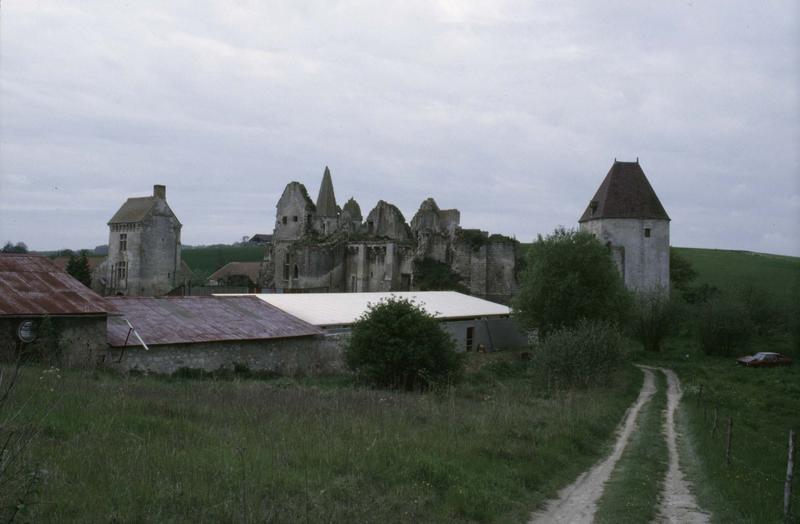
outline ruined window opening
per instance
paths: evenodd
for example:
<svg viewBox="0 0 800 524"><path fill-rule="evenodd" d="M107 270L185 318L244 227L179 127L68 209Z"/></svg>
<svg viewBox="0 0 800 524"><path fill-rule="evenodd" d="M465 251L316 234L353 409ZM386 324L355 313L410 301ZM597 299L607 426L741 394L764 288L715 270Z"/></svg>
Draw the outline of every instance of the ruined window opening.
<svg viewBox="0 0 800 524"><path fill-rule="evenodd" d="M374 223L373 221L369 221L367 222L368 228L368 233L371 234L373 233L374 229Z"/></svg>
<svg viewBox="0 0 800 524"><path fill-rule="evenodd" d="M289 257L287 253L284 257L283 274L284 281L289 279L290 272Z"/></svg>
<svg viewBox="0 0 800 524"><path fill-rule="evenodd" d="M127 234L123 233L121 233L119 239L119 250L123 252L127 250Z"/></svg>
<svg viewBox="0 0 800 524"><path fill-rule="evenodd" d="M299 276L299 270L298 265L294 265L293 272L293 276L296 280Z"/></svg>
<svg viewBox="0 0 800 524"><path fill-rule="evenodd" d="M466 340L465 347L466 351L472 351L473 346L474 332L474 327L467 327L466 332Z"/></svg>
<svg viewBox="0 0 800 524"><path fill-rule="evenodd" d="M312 221L312 215L308 214L310 215L306 215L306 222L309 223Z"/></svg>
<svg viewBox="0 0 800 524"><path fill-rule="evenodd" d="M287 216L283 216L282 219L282 224L286 225L288 222L288 218Z"/></svg>
<svg viewBox="0 0 800 524"><path fill-rule="evenodd" d="M298 216L293 216L293 222L298 222Z"/></svg>
<svg viewBox="0 0 800 524"><path fill-rule="evenodd" d="M644 235L646 238L650 238L651 234L651 229L649 228L645 228L644 231Z"/></svg>
<svg viewBox="0 0 800 524"><path fill-rule="evenodd" d="M322 233L325 234L326 234L326 223L324 222L322 222Z"/></svg>

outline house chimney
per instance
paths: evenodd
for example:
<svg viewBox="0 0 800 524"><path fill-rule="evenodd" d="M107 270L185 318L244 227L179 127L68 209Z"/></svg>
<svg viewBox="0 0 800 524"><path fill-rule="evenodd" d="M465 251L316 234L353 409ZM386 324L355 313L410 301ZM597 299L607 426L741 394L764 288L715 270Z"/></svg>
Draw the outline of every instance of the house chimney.
<svg viewBox="0 0 800 524"><path fill-rule="evenodd" d="M158 198L162 200L166 200L166 186L162 185L154 185L153 188L153 196Z"/></svg>

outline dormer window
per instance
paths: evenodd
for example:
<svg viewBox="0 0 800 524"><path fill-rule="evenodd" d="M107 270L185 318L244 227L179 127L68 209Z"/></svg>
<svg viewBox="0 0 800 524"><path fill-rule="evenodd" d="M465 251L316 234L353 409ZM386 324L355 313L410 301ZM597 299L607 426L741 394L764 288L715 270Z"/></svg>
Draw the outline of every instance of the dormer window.
<svg viewBox="0 0 800 524"><path fill-rule="evenodd" d="M650 238L651 236L651 229L649 228L644 228L644 235L646 238Z"/></svg>
<svg viewBox="0 0 800 524"><path fill-rule="evenodd" d="M127 250L127 234L123 233L121 233L119 239L119 251L124 252Z"/></svg>
<svg viewBox="0 0 800 524"><path fill-rule="evenodd" d="M598 206L598 202L596 200L592 200L589 205L592 217L595 214Z"/></svg>

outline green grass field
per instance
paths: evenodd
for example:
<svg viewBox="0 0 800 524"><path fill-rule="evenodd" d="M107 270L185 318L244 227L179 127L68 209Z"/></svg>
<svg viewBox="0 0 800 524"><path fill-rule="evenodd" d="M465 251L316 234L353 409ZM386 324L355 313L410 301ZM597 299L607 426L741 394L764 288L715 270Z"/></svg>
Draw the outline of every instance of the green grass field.
<svg viewBox="0 0 800 524"><path fill-rule="evenodd" d="M265 250L265 246L212 246L183 249L181 253L182 258L194 273L206 277L221 267L230 262L257 262L263 259Z"/></svg>
<svg viewBox="0 0 800 524"><path fill-rule="evenodd" d="M800 294L800 258L742 251L684 248L672 248L680 255L689 260L698 274L696 283L713 285L724 291L729 290L734 291L750 286L762 289L783 303L793 298L797 301Z"/></svg>
<svg viewBox="0 0 800 524"><path fill-rule="evenodd" d="M29 461L43 472L35 504L26 509L24 521L41 522L524 522L532 509L594 462L606 448L621 417L638 392L642 374L631 366L620 377L616 387L554 393L529 375L530 370L515 362L469 373L464 383L450 390L423 394L358 389L346 380L278 380L191 381L64 372L60 375L28 367L7 414L26 401L24 415L14 419L11 427L39 434L28 450Z"/></svg>

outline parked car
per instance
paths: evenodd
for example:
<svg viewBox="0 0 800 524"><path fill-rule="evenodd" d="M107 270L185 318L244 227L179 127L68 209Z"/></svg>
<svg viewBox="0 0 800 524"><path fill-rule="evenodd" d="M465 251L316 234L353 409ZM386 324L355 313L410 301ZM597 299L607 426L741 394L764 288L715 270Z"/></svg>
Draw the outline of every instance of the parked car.
<svg viewBox="0 0 800 524"><path fill-rule="evenodd" d="M792 360L790 357L774 352L759 352L754 355L741 357L737 359L738 363L747 367L764 367L787 366L792 365Z"/></svg>

